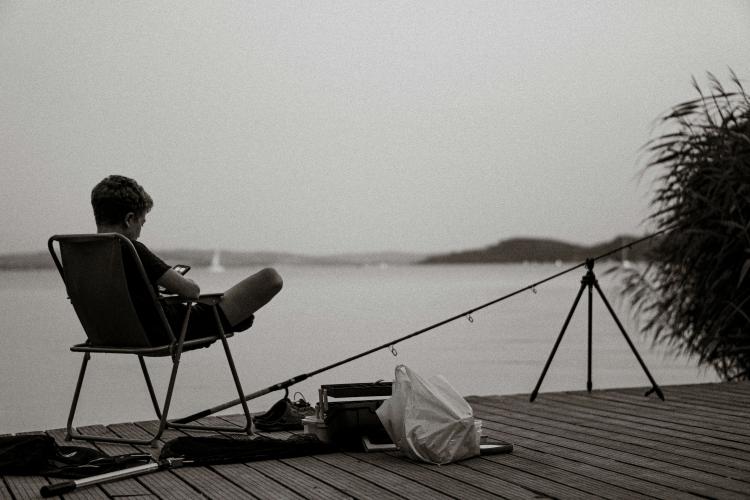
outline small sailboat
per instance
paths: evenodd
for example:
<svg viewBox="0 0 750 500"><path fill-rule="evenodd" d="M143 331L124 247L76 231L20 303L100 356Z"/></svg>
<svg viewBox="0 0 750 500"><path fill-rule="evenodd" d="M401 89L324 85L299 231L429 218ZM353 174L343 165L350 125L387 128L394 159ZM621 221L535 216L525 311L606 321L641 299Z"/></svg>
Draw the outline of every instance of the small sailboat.
<svg viewBox="0 0 750 500"><path fill-rule="evenodd" d="M225 271L225 268L221 265L220 260L220 253L219 249L216 249L213 254L209 269L210 272L219 273Z"/></svg>
<svg viewBox="0 0 750 500"><path fill-rule="evenodd" d="M628 259L630 246L629 248L627 246L622 249L620 257L621 259L621 264L624 269L629 269L633 267L632 262ZM622 243L624 244L626 243L623 239Z"/></svg>

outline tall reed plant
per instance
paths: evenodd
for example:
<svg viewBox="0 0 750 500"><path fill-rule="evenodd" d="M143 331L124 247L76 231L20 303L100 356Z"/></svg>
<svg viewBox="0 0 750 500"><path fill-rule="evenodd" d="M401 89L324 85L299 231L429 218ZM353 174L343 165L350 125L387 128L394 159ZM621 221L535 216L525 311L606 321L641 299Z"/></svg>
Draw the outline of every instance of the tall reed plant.
<svg viewBox="0 0 750 500"><path fill-rule="evenodd" d="M653 246L646 269L625 270L623 281L625 295L633 307L634 314L655 343L668 344L675 352L696 355L701 365L714 368L724 380L750 379L750 99L736 75L731 72L731 89L725 88L715 76L708 74L709 88L706 93L692 80L699 97L677 105L659 119L658 136L645 145L648 160L644 172L654 174L655 190L648 222L655 230L670 229Z"/></svg>

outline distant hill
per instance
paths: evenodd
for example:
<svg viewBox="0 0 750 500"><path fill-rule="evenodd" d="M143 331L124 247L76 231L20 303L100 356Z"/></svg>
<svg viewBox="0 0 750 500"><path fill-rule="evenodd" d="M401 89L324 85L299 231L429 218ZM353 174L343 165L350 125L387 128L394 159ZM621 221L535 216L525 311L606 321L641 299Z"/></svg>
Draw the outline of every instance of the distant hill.
<svg viewBox="0 0 750 500"><path fill-rule="evenodd" d="M545 262L578 262L590 257L594 257L638 239L634 236L619 236L607 242L589 246L542 238L517 238L502 240L493 245L482 248L429 256L424 254L397 252L349 253L323 256L313 256L281 252L261 252L221 251L221 264L225 267L250 267L280 265L399 265L422 264L483 263ZM0 255L0 269L41 269L54 267L53 261L47 252L35 252ZM212 261L213 250L198 250L179 249L175 250L157 250L158 254L170 264L182 263L197 267L208 267ZM650 242L643 242L612 258L634 261L646 260Z"/></svg>
<svg viewBox="0 0 750 500"><path fill-rule="evenodd" d="M49 253L47 252L36 252L34 253L19 253L0 255L0 269L16 269L20 270L29 269L35 269L50 268L54 267L54 264Z"/></svg>
<svg viewBox="0 0 750 500"><path fill-rule="evenodd" d="M530 238L517 238L502 240L493 245L483 248L430 256L418 263L422 264L471 263L505 263L528 262L578 262L590 257L596 257L640 238L633 236L619 236L609 241L589 246L570 243L552 239ZM649 246L649 242L644 242L615 255L611 259L626 259L632 261L641 261L646 260Z"/></svg>
<svg viewBox="0 0 750 500"><path fill-rule="evenodd" d="M324 256L310 256L298 254L279 252L257 252L221 251L220 256L222 265L226 268L280 265L405 265L417 263L425 258L425 254L393 252L349 253ZM32 253L19 253L0 255L0 269L11 270L24 270L53 268L54 264L48 252L34 252ZM171 264L181 263L190 265L194 267L206 267L210 265L214 251L200 250L176 249L178 250L157 250L158 255Z"/></svg>

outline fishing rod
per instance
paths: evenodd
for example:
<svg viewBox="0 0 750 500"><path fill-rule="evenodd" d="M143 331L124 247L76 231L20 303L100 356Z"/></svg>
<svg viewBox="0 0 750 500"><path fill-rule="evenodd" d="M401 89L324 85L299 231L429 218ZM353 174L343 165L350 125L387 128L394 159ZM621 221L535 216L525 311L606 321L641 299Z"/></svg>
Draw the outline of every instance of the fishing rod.
<svg viewBox="0 0 750 500"><path fill-rule="evenodd" d="M291 386L312 377L369 355L382 349L392 349L396 345L407 340L445 325L458 319L466 317L471 318L472 314L527 291L535 289L539 286L592 263L610 256L638 244L656 237L672 229L669 227L656 232L631 242L575 265L541 280L468 310L396 339L334 363L325 366L307 373L304 373L246 395L242 398L238 398L178 419L170 421L176 427L211 415L239 404L265 395L278 390L287 390Z"/></svg>
<svg viewBox="0 0 750 500"><path fill-rule="evenodd" d="M41 496L46 498L70 493L81 488L138 476L157 471L178 467L183 465L183 461L176 459L169 459L150 462L143 465L82 478L70 480L43 486L40 489Z"/></svg>

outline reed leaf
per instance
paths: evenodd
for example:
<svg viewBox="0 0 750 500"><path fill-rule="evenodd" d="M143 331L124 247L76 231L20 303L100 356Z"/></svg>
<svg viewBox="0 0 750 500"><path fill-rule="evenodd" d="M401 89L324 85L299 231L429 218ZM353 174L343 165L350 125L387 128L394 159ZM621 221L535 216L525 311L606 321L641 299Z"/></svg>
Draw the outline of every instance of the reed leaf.
<svg viewBox="0 0 750 500"><path fill-rule="evenodd" d="M725 380L750 379L750 226L750 98L735 73L730 71L731 91L725 88L715 75L708 73L708 90L704 91L694 78L693 83L699 97L676 105L656 121L665 132L648 141L641 150L649 157L643 173L653 172L655 186L648 222L657 230L677 227L653 244L649 263L642 268L621 269L621 287L642 330L654 343L666 345L676 353L695 355L700 364L714 369Z"/></svg>

